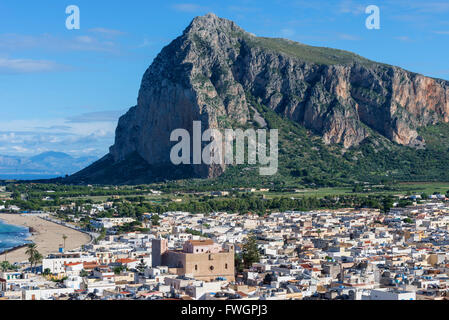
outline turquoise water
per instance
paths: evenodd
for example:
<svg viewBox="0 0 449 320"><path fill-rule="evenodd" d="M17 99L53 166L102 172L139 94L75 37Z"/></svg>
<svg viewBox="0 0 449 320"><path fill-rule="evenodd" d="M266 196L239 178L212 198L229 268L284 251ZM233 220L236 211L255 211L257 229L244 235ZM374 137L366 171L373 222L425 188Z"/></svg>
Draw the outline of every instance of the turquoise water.
<svg viewBox="0 0 449 320"><path fill-rule="evenodd" d="M28 228L20 226L16 226L7 224L0 220L0 253L12 248L28 243L27 239L30 235Z"/></svg>

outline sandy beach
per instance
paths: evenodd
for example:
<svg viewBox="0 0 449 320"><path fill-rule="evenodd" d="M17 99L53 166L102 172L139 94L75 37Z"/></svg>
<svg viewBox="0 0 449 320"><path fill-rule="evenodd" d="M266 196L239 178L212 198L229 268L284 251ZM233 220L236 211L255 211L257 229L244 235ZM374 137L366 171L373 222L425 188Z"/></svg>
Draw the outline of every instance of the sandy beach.
<svg viewBox="0 0 449 320"><path fill-rule="evenodd" d="M63 234L67 236L65 243L66 250L71 250L79 248L90 241L90 236L84 233L42 219L36 216L11 214L0 214L0 219L6 223L19 226L32 227L35 233L28 239L37 244L37 249L44 257L49 254L58 252L59 246L63 244ZM25 254L26 248L20 248L11 252L7 253L6 260L11 263L28 261L27 255ZM5 255L0 255L0 261L5 261Z"/></svg>

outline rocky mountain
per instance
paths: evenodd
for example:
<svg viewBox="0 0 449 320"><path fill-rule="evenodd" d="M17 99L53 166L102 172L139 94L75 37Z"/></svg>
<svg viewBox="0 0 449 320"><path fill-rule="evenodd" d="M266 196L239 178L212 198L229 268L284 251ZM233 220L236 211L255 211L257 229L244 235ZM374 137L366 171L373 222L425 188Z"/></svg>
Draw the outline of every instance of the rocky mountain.
<svg viewBox="0 0 449 320"><path fill-rule="evenodd" d="M51 151L29 157L21 156L0 156L0 179L30 179L34 177L39 177L64 176L68 174L72 174L89 165L97 159L93 157L84 157L76 158L64 153Z"/></svg>
<svg viewBox="0 0 449 320"><path fill-rule="evenodd" d="M174 143L170 143L170 133L176 128L184 128L191 132L193 120L201 120L203 130L210 128L232 128L267 123L255 105L262 106L286 121L292 121L308 130L310 134L319 136L326 147L338 146L337 156L355 149L374 138L386 145L400 145L417 150L426 149L426 139L418 133L420 128L449 122L449 81L431 78L392 66L371 61L352 53L335 49L309 46L288 40L258 37L241 29L233 22L210 14L194 19L181 36L164 48L144 74L139 92L137 104L121 117L116 132L115 144L110 148L110 153L97 163L73 176L73 181L93 181L110 173L122 170L124 175L119 181L132 181L129 163L138 161L139 174L134 174L145 180L160 176L212 178L219 176L226 170L224 165L196 165L174 168L170 163L170 151Z"/></svg>

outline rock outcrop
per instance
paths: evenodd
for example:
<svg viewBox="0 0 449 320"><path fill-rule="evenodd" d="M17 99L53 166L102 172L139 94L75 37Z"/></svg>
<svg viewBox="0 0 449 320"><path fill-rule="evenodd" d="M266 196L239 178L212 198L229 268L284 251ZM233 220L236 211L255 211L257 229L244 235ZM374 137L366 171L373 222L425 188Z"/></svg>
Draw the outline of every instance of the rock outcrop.
<svg viewBox="0 0 449 320"><path fill-rule="evenodd" d="M110 148L110 155L115 163L125 160L128 155L137 154L150 165L168 164L171 150L170 134L174 129L184 128L192 132L192 121L201 121L203 129L212 128L226 128L246 124L251 118L252 107L247 100L249 94L262 104L322 136L326 144L342 144L346 149L355 146L376 131L396 143L409 146L423 146L425 142L418 136L417 127L449 121L449 82L442 80L434 79L406 71L400 68L374 62L349 52L326 48L313 47L282 39L260 38L246 32L231 21L209 14L194 19L182 35L164 48L144 74L136 106L121 117L117 128L115 144ZM191 167L196 177L216 177L226 169L222 165L197 165ZM264 122L256 112L257 123Z"/></svg>

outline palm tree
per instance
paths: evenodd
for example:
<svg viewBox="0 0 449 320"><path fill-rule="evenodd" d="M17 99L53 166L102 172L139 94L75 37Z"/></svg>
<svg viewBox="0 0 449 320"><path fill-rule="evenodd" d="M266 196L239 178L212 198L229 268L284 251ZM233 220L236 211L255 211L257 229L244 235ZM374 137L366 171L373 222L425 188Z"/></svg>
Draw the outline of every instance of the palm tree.
<svg viewBox="0 0 449 320"><path fill-rule="evenodd" d="M35 269L37 264L42 262L43 258L42 254L40 254L37 250L34 255L34 259Z"/></svg>
<svg viewBox="0 0 449 320"><path fill-rule="evenodd" d="M36 253L38 253L37 249L37 245L35 243L31 243L27 245L27 249L25 253L29 256L28 261L30 262L31 268L31 272L33 269L33 264L35 264Z"/></svg>
<svg viewBox="0 0 449 320"><path fill-rule="evenodd" d="M86 277L90 274L84 269L82 269L80 272L80 277Z"/></svg>
<svg viewBox="0 0 449 320"><path fill-rule="evenodd" d="M11 269L11 266L9 262L8 261L4 261L0 263L0 269L3 271L1 272L5 272Z"/></svg>
<svg viewBox="0 0 449 320"><path fill-rule="evenodd" d="M63 239L63 244L64 242L63 246L65 252L65 247L66 239L68 238L64 233L62 237Z"/></svg>

